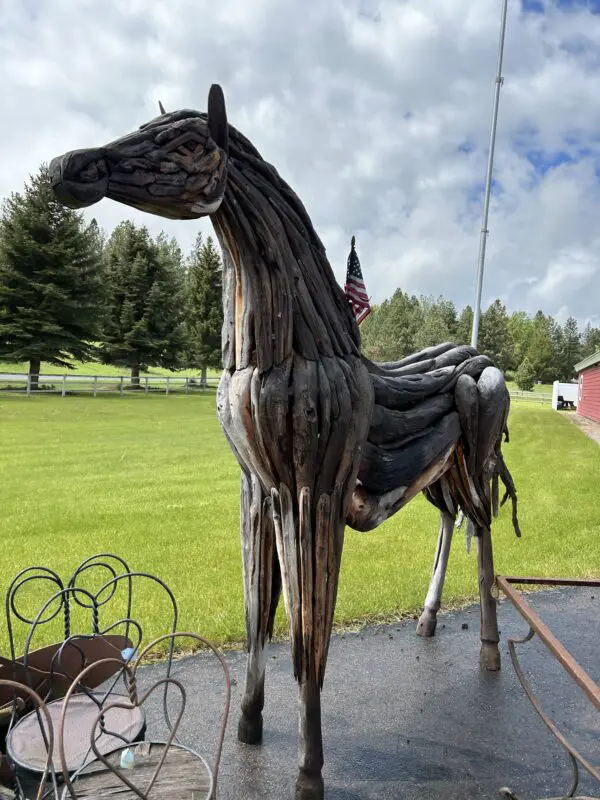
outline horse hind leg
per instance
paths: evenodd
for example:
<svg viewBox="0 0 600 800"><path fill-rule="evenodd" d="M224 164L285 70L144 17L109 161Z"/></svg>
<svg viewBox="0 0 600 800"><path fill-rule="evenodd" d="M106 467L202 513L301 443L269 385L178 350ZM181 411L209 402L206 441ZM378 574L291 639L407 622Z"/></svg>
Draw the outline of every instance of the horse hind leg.
<svg viewBox="0 0 600 800"><path fill-rule="evenodd" d="M481 641L480 664L482 668L492 672L500 669L499 637L497 619L497 603L492 593L495 581L491 532L491 524L497 501L497 482L492 480L493 490L490 489L490 480L493 476L492 461L501 441L502 434L505 429L509 405L509 397L502 372L494 367L486 367L477 382L478 414L479 414L476 453L474 472L482 504L485 509L485 520L480 520L476 531L477 537L477 551L478 575L481 615Z"/></svg>
<svg viewBox="0 0 600 800"><path fill-rule="evenodd" d="M248 477L242 472L241 485L241 529L245 606L248 652L245 687L241 708L242 712L238 723L238 739L245 744L259 744L262 740L266 651L273 632L274 621L281 589L281 580L275 544L270 497L265 497L256 476Z"/></svg>
<svg viewBox="0 0 600 800"><path fill-rule="evenodd" d="M442 595L454 528L454 516L444 510L440 515L440 524L435 558L432 575L423 610L417 625L417 634L423 637L432 637L435 633L437 622L437 613L441 606Z"/></svg>
<svg viewBox="0 0 600 800"><path fill-rule="evenodd" d="M480 635L481 639L480 662L481 668L490 671L500 671L501 661L499 646L499 635L497 617L497 604L492 592L495 580L491 534L489 526L477 529L477 552L481 623Z"/></svg>

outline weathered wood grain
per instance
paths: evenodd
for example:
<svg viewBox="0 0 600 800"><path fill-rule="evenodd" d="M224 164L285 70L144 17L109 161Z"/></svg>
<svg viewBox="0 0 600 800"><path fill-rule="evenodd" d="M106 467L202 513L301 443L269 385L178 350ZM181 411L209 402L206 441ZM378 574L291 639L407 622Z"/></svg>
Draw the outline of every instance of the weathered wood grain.
<svg viewBox="0 0 600 800"><path fill-rule="evenodd" d="M477 383L470 375L462 374L457 381L454 396L457 410L459 414L463 444L465 450L469 473L474 474L476 466L479 419L479 408Z"/></svg>
<svg viewBox="0 0 600 800"><path fill-rule="evenodd" d="M194 753L175 745L171 745L153 788L151 797L169 798L169 800L208 800L211 783L205 764ZM114 772L98 761L94 761L80 772L74 783L79 800L106 800L106 798L118 798L118 800L139 800L139 796L122 781ZM131 747L135 755L135 768L122 770L125 777L143 792L150 782L163 754L164 744L151 744L148 752L147 743ZM122 750L118 750L107 757L107 760L114 769L118 770ZM70 798L69 791L65 789L64 800Z"/></svg>
<svg viewBox="0 0 600 800"><path fill-rule="evenodd" d="M385 446L398 446L401 441L411 436L415 436L440 420L454 406L454 399L450 393L431 396L412 408L404 411L399 411L375 404L368 439L371 444Z"/></svg>
<svg viewBox="0 0 600 800"><path fill-rule="evenodd" d="M384 449L367 442L358 473L358 478L367 491L381 493L389 492L399 486L412 484L422 472L440 456L449 445L457 441L460 436L460 424L458 414L452 411L426 430L419 438L411 440L405 446L394 450Z"/></svg>

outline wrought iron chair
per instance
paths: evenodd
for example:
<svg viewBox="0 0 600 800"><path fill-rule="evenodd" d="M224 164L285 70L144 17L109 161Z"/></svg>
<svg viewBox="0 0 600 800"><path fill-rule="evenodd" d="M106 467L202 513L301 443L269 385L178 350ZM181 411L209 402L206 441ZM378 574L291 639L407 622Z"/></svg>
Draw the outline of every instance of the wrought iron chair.
<svg viewBox="0 0 600 800"><path fill-rule="evenodd" d="M52 703L61 705L58 719L35 691L22 683L0 680L0 687L13 694L13 703L23 694L33 703L30 732L34 734L34 725L38 725L37 736L41 741L39 770L24 770L11 759L15 770L13 787L0 787L0 798L10 800L90 800L118 794L120 800L158 800L167 797L177 800L215 800L218 775L231 698L231 684L228 667L222 655L210 642L193 633L172 633L158 638L145 647L134 662L121 667L119 659L103 659L103 661L117 661L116 668L124 674L127 695L117 699L109 695L107 703L97 708L92 724L81 727L79 717L72 715L72 706L80 696L88 696L89 674L96 668L106 669L110 664L94 663L84 668L67 689L64 699ZM169 654L173 652L176 640L189 644L206 646L216 657L224 675L224 699L212 768L203 756L183 744L179 733L186 709L187 697L182 681L171 676L171 661L162 664L163 675L155 680L156 664L147 673L153 682L141 695L139 689L140 667L167 642ZM168 732L166 736L133 743L111 728L122 714L135 715L154 694L162 689L162 719L152 721ZM72 757L73 724L80 739L80 767L73 772ZM173 715L168 705L174 698L177 706ZM105 746L112 738L111 747Z"/></svg>
<svg viewBox="0 0 600 800"><path fill-rule="evenodd" d="M44 687L48 713L56 727L63 708L60 698L69 691L76 694L69 706L62 744L68 770L73 772L82 767L91 756L87 743L97 715L101 714L103 734L95 745L97 749L108 753L123 742L130 743L144 738L146 725L144 712L140 707L124 709L115 704L127 697L126 669L139 649L143 633L140 623L131 617L133 583L142 580L150 581L166 593L171 610L168 632L175 632L178 617L177 604L171 591L160 579L145 573L128 572L115 574L95 592L77 585L77 577L92 566L90 559L76 571L68 586L49 597L33 619L26 640L23 657L20 662L26 686L33 689L40 676L32 672L30 665L31 645L37 629L65 609L70 634L63 642L45 649L46 662L42 683L37 685L38 694ZM38 775L43 771L46 757L46 744L37 714L34 710L24 715L18 704L24 700L17 696L6 737L6 751L8 759L20 773ZM120 584L126 588L125 617L113 621L106 627L101 626L101 611L114 596ZM78 605L89 619L83 633L73 633L71 612ZM167 660L167 675L171 669L173 648L171 644ZM125 680L125 694L119 693L116 687L120 680ZM104 710L110 705L115 706L109 713ZM58 769L58 764L53 762L53 770Z"/></svg>
<svg viewBox="0 0 600 800"><path fill-rule="evenodd" d="M95 758L71 775L64 747L69 708L79 683L86 680L86 669L79 675L65 696L57 736L61 767L65 784L60 800L90 800L119 793L120 800L157 800L168 797L178 800L214 800L231 698L231 684L228 667L221 653L207 640L196 634L179 632L160 637L145 647L133 665L127 665L125 672L129 698L105 706L97 715L89 739L89 749ZM212 768L200 753L183 744L179 735L187 704L187 695L183 683L171 675L170 663L166 665L165 676L155 680L142 695L138 689L139 668L160 646L167 642L171 653L176 640L206 647L218 658L224 677L224 700L214 759ZM103 753L98 746L103 722L113 710L131 711L141 708L158 689L163 689L162 720L154 720L168 733L164 738L151 736L149 740L131 745L123 743L109 753ZM177 705L176 713L172 717L168 707L174 695Z"/></svg>

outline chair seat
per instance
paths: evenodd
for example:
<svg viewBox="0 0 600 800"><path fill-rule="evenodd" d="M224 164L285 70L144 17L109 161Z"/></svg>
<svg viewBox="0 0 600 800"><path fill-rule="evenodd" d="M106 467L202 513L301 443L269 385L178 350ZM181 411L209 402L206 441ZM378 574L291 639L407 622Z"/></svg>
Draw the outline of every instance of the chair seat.
<svg viewBox="0 0 600 800"><path fill-rule="evenodd" d="M212 773L203 758L194 752L179 745L172 744L168 747L164 762L150 793L151 798L168 798L168 800L208 800L212 797L213 783ZM139 800L139 795L127 787L120 778L100 761L96 760L88 764L72 777L73 783L78 800L104 800L108 797L118 796L119 800ZM126 748L121 747L106 756L107 761L143 793L146 789L167 747L164 743L146 742L132 746L135 761L134 766L128 769L120 769L121 755ZM64 787L61 800L70 800L71 796L68 787Z"/></svg>
<svg viewBox="0 0 600 800"><path fill-rule="evenodd" d="M129 703L128 697L113 692L106 699L104 694L98 693L91 696L84 694L73 695L67 707L64 742L66 760L69 773L73 773L96 757L90 747L92 731L100 710L100 702L104 708L115 702ZM46 765L47 751L37 712L33 711L20 719L8 735L6 741L7 755L17 768L38 775L43 773ZM145 731L145 716L142 708L109 708L104 715L106 732L101 732L100 725L96 726L96 747L103 755L112 751L126 742L140 741ZM47 704L56 737L60 728L60 719L63 706L63 700L57 700ZM56 746L52 761L56 770L61 771L60 757Z"/></svg>

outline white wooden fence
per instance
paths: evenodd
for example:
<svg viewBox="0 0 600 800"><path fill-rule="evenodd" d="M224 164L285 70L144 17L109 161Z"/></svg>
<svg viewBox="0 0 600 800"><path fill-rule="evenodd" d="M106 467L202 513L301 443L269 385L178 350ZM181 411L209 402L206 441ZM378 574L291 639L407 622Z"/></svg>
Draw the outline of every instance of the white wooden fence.
<svg viewBox="0 0 600 800"><path fill-rule="evenodd" d="M550 404L552 400L552 393L543 392L537 392L517 390L511 390L509 393L511 398L533 401L536 401L543 404Z"/></svg>
<svg viewBox="0 0 600 800"><path fill-rule="evenodd" d="M558 410L558 401L559 395L566 402L571 403L576 407L578 406L579 390L578 383L561 383L558 381L553 382L553 389L551 398L553 410Z"/></svg>
<svg viewBox="0 0 600 800"><path fill-rule="evenodd" d="M182 393L187 394L203 392L217 387L219 377L208 377L203 385L200 376L188 377L174 375L166 376L140 376L139 385L133 383L130 375L119 376L43 373L38 376L38 388L34 394L59 394L63 397L73 394L90 394L95 397L102 394L118 394L122 396L127 394L154 393ZM26 373L0 373L0 397L4 394L24 394L28 396L33 393L31 377ZM543 404L552 402L552 394L514 390L509 392L512 398L535 401Z"/></svg>
<svg viewBox="0 0 600 800"><path fill-rule="evenodd" d="M139 383L132 382L131 376L119 376L68 374L54 374L44 373L37 376L38 389L32 389L32 377L26 373L0 373L0 394L24 394L28 397L32 394L59 394L63 397L74 394L90 394L95 397L102 394L150 394L163 393L167 395L174 393L192 394L216 388L219 379L215 377L208 377L203 385L200 377L188 377L172 375L166 376L140 376Z"/></svg>

